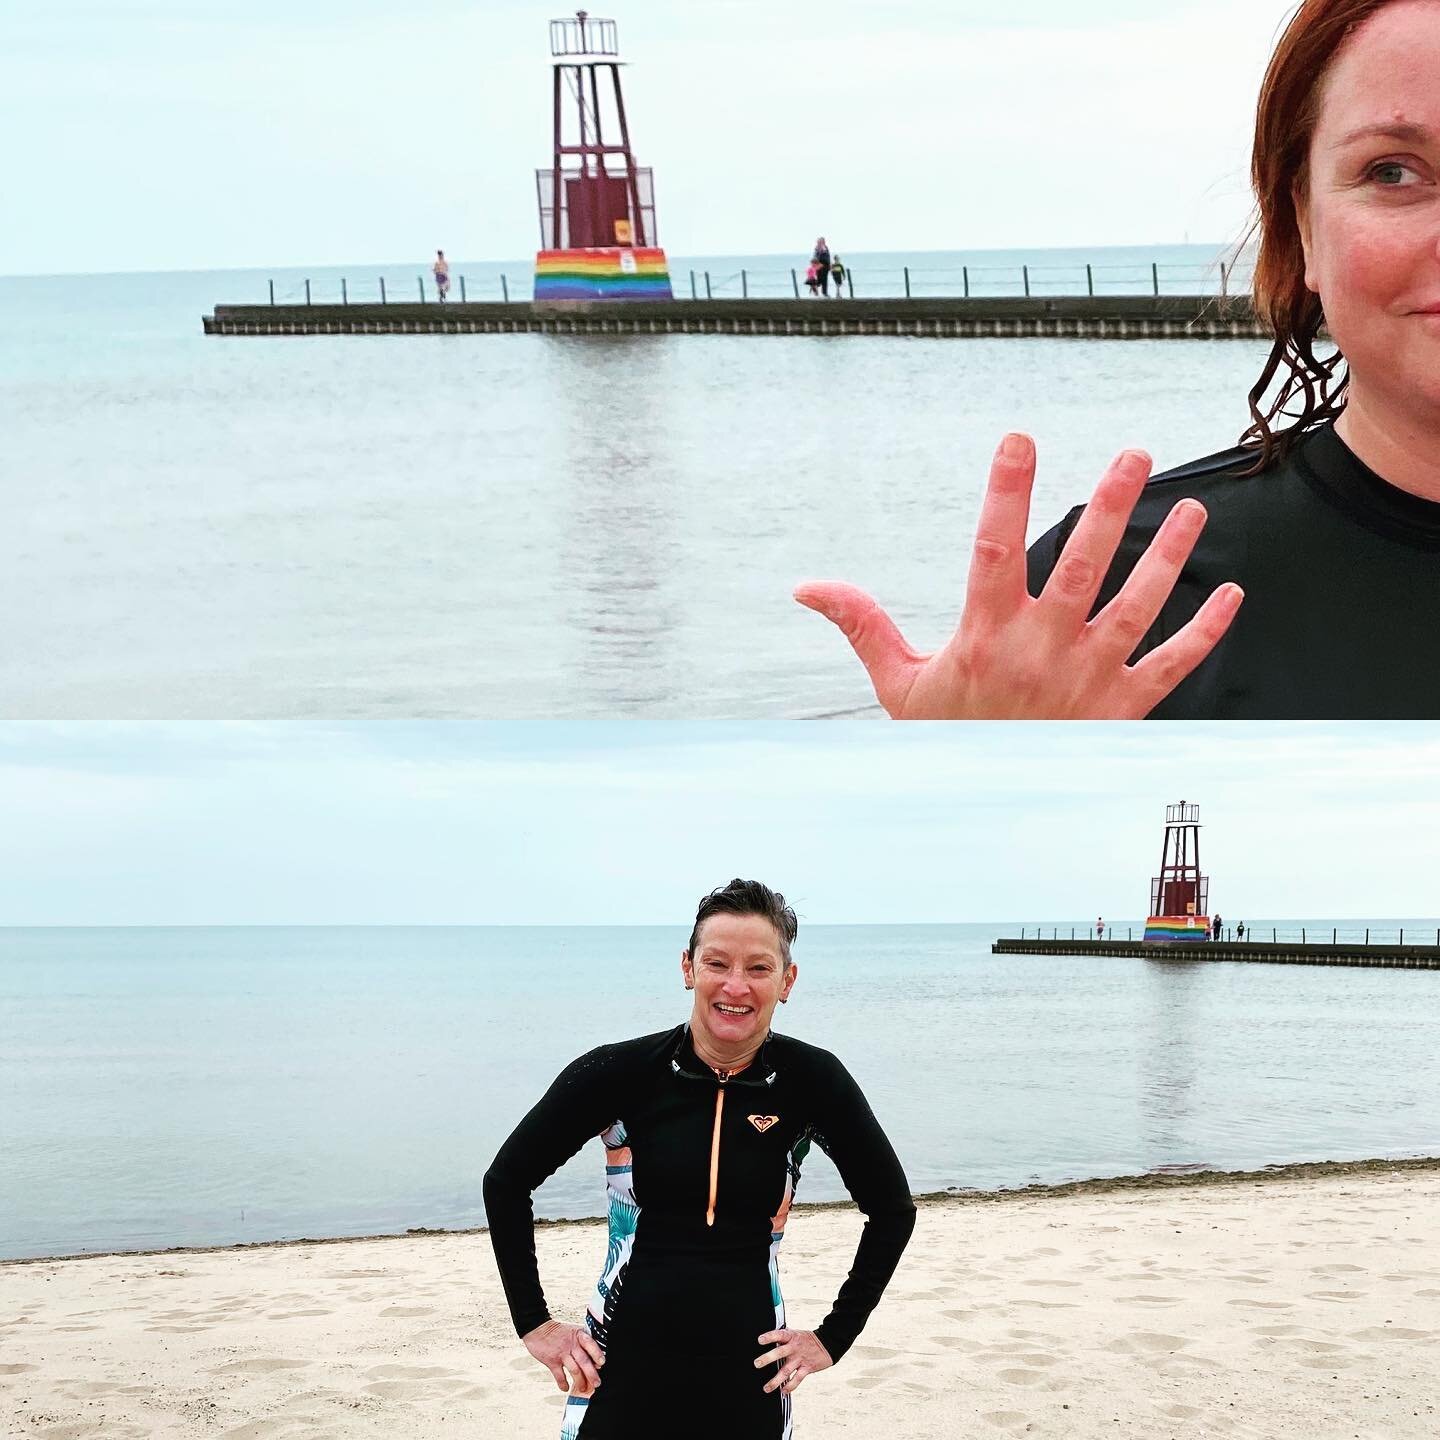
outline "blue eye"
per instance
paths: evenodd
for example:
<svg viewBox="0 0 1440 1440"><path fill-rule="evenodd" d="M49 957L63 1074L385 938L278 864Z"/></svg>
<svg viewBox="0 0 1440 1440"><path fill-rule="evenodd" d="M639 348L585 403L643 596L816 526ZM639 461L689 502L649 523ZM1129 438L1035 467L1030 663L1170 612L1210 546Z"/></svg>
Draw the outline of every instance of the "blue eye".
<svg viewBox="0 0 1440 1440"><path fill-rule="evenodd" d="M1410 167L1399 162L1387 161L1372 166L1368 172L1368 177L1377 182L1384 188L1403 188L1407 183L1403 177L1408 176L1418 179L1416 172Z"/></svg>

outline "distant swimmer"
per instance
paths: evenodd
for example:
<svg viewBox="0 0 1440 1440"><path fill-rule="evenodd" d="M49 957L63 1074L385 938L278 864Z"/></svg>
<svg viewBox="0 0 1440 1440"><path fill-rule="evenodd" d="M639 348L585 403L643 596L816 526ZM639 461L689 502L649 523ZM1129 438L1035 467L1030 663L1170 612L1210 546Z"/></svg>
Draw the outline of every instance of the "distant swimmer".
<svg viewBox="0 0 1440 1440"><path fill-rule="evenodd" d="M438 297L441 303L446 301L450 284L449 267L446 259L443 250L437 250L437 257L432 267Z"/></svg>
<svg viewBox="0 0 1440 1440"><path fill-rule="evenodd" d="M879 1301L911 1236L916 1210L902 1166L857 1084L834 1054L770 1030L774 1008L788 999L799 972L789 953L799 925L783 896L756 881L735 880L702 899L680 964L685 990L694 994L688 1021L670 1030L594 1049L569 1065L504 1143L484 1179L486 1217L512 1320L525 1348L567 1394L560 1440L620 1440L671 1434L693 1440L780 1440L791 1435L791 1397L805 1379L842 1361ZM581 1325L552 1317L538 1275L531 1193L596 1135L603 1143L610 1223L603 1271ZM865 1218L848 1273L828 1314L812 1331L792 1327L781 1295L778 1255L805 1158L814 1145L828 1154Z"/></svg>
<svg viewBox="0 0 1440 1440"><path fill-rule="evenodd" d="M895 718L1440 719L1440 381L1440 36L1440 7L1431 0L1304 0L1280 37L1259 95L1251 170L1258 207L1253 306L1276 338L1248 400L1250 422L1235 446L1153 477L1151 455L1133 448L1112 461L1088 505L1073 510L1025 551L1038 456L1029 435L1008 434L993 456L958 626L937 654L916 652L872 597L840 582L805 583L795 597L840 627L866 669L882 707ZM1157 384L1179 390L1193 358L1186 350L1168 376L1157 345ZM1220 421L1242 398L1224 393L1194 398ZM922 517L914 546L944 555ZM1123 429L1143 429L1143 411L1114 417Z"/></svg>

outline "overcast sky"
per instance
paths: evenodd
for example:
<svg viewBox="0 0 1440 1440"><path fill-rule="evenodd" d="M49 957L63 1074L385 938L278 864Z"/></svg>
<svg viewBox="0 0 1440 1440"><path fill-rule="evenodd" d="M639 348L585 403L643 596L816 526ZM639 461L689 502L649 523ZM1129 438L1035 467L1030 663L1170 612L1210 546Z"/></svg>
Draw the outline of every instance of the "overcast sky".
<svg viewBox="0 0 1440 1440"><path fill-rule="evenodd" d="M1005 921L1142 916L1160 848L1165 804L1183 799L1202 804L1202 859L1212 878L1212 907L1229 917L1409 917L1435 911L1432 834L1440 804L1440 731L1419 725L1129 725L654 724L628 723L78 726L0 726L0 924L402 923L671 924L706 890L740 873L783 888L810 923Z"/></svg>
<svg viewBox="0 0 1440 1440"><path fill-rule="evenodd" d="M803 252L820 230L848 252L1232 241L1247 215L1246 153L1256 91L1270 47L1295 0L885 0L776 5L772 0L630 1L594 12L618 18L636 152L656 173L662 240L676 256ZM533 252L537 238L533 171L550 159L548 20L567 8L532 0L96 0L0 0L0 132L7 136L0 274L413 261L442 246L459 260L515 260Z"/></svg>

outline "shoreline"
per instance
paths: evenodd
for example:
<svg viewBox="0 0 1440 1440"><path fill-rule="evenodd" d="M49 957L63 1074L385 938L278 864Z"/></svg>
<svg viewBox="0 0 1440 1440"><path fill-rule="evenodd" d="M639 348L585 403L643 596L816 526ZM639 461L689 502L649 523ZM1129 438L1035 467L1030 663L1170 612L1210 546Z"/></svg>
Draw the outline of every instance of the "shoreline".
<svg viewBox="0 0 1440 1440"><path fill-rule="evenodd" d="M1440 1172L1440 1155L1336 1161L1295 1162L1242 1171L1206 1170L1178 1173L1151 1172L985 1190L957 1188L913 1194L917 1207L935 1209L998 1205L1024 1200L1058 1199L1153 1191L1168 1191L1400 1172ZM66 1262L172 1256L190 1256L279 1250L307 1246L326 1246L447 1237L470 1237L488 1234L488 1225L462 1228L426 1227L364 1235L300 1237L205 1246L174 1246L135 1250L73 1252L34 1257L0 1258L0 1269ZM535 1231L607 1225L606 1216L535 1218ZM795 1214L854 1210L854 1201L848 1199L799 1202L792 1207Z"/></svg>

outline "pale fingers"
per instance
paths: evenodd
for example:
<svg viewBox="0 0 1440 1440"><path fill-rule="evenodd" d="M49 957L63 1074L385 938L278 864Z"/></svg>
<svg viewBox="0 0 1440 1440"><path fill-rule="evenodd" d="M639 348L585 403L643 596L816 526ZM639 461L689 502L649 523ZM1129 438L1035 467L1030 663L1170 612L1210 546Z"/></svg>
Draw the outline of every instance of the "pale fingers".
<svg viewBox="0 0 1440 1440"><path fill-rule="evenodd" d="M763 1387L764 1393L770 1393L778 1389L788 1393L793 1393L808 1372L799 1365L795 1365L788 1368L782 1368L781 1372L773 1378Z"/></svg>
<svg viewBox="0 0 1440 1440"><path fill-rule="evenodd" d="M1125 665L1146 635L1166 604L1208 518L1200 502L1186 498L1172 508L1118 593L1090 623L1089 633L1113 663Z"/></svg>
<svg viewBox="0 0 1440 1440"><path fill-rule="evenodd" d="M1126 451L1111 464L1086 506L1043 589L1040 601L1050 607L1057 607L1072 614L1077 626L1087 619L1127 527L1135 505L1151 472L1151 459L1142 451Z"/></svg>
<svg viewBox="0 0 1440 1440"><path fill-rule="evenodd" d="M967 617L998 621L1008 618L1026 599L1025 541L1035 470L1034 442L1026 435L1008 434L995 454L981 511L967 580L966 609Z"/></svg>
<svg viewBox="0 0 1440 1440"><path fill-rule="evenodd" d="M599 1371L587 1353L577 1345L563 1359L563 1363L574 1379L572 1393L582 1395L590 1393L600 1385Z"/></svg>
<svg viewBox="0 0 1440 1440"><path fill-rule="evenodd" d="M1136 691L1140 714L1147 714L1179 685L1211 652L1224 636L1244 599L1244 593L1237 584L1225 584L1213 592L1193 618L1174 636L1130 668L1129 674Z"/></svg>
<svg viewBox="0 0 1440 1440"><path fill-rule="evenodd" d="M908 645L890 617L872 597L852 585L839 582L813 582L798 586L793 595L799 603L822 614L842 631L867 671L879 702L894 717L902 708L924 659Z"/></svg>

